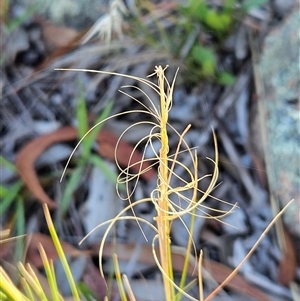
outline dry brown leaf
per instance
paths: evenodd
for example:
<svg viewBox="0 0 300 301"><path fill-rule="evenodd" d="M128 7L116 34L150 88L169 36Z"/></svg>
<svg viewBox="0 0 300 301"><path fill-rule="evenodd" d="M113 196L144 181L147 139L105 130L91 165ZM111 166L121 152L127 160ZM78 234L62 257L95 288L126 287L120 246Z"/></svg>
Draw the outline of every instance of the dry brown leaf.
<svg viewBox="0 0 300 301"><path fill-rule="evenodd" d="M290 235L284 227L283 228L284 244L284 248L282 257L280 261L278 275L278 279L280 283L284 285L288 285L291 281L293 281L296 275L297 261L295 247L293 244L292 239Z"/></svg>
<svg viewBox="0 0 300 301"><path fill-rule="evenodd" d="M137 173L146 169L149 168L149 164L144 161L142 165L138 163L142 160L142 156L140 152L136 151L132 154L133 148L131 145L123 140L120 140L116 151L116 155L118 162L121 166L126 167L130 165L133 170ZM98 153L105 158L111 161L115 161L115 150L118 139L117 137L108 131L102 130L99 134L96 139L99 144ZM144 173L141 174L141 176L144 180L148 181L154 177L155 173L153 169L149 169Z"/></svg>
<svg viewBox="0 0 300 301"><path fill-rule="evenodd" d="M34 164L36 159L51 145L58 142L74 140L77 136L76 130L72 127L65 127L60 129L49 134L43 135L31 141L23 147L17 156L16 161L16 165L19 173L24 182L28 188L32 193L41 203L45 203L51 208L56 208L57 204L47 195L43 189L40 184L34 168Z"/></svg>
<svg viewBox="0 0 300 301"><path fill-rule="evenodd" d="M39 233L33 233L27 235L26 240L28 248L27 247L26 261L38 268L44 267L42 261L38 248L38 246L40 243L43 247L47 255L47 258L54 261L59 258L55 247L52 240L49 236ZM60 240L60 242L64 251L65 255L69 256L74 257L84 254L84 252L77 249L70 244Z"/></svg>
<svg viewBox="0 0 300 301"><path fill-rule="evenodd" d="M45 21L45 20L38 16L37 15L36 21L41 25L44 39L47 45L51 52L45 59L41 64L36 67L35 71L41 70L45 68L52 62L56 59L68 53L78 47L80 43L81 38L87 31L79 32L72 28L64 26L60 26L56 25L49 21Z"/></svg>
<svg viewBox="0 0 300 301"><path fill-rule="evenodd" d="M50 54L45 59L42 63L35 68L35 72L39 71L45 68L49 65L56 59L61 57L64 55L69 53L79 47L81 39L87 31L80 32L72 31L72 29L66 28L63 30L66 37L67 35L67 39L64 43L64 37L58 37L61 35L56 33L54 36L52 36L54 31L59 30L54 27L50 27L45 29L43 34L46 35L46 40L50 44L48 48L54 48Z"/></svg>
<svg viewBox="0 0 300 301"><path fill-rule="evenodd" d="M55 143L75 140L78 136L76 128L68 126L59 129L51 133L37 137L24 146L18 154L16 160L16 166L21 177L28 188L38 201L42 203L46 203L50 208L57 208L57 204L47 195L41 186L34 167L34 164L37 158L50 146ZM98 133L98 135L96 139L99 144L98 153L108 160L114 160L114 151L118 138L111 133L103 130ZM131 152L133 151L133 147L126 142L121 140L118 147L117 154L117 159L120 164L126 166L130 158ZM140 164L135 164L142 160L142 155L136 150L131 160L132 168L135 172L139 172L140 168ZM155 175L155 171L151 168L140 176L146 180L150 179ZM143 162L141 169L145 169L149 167L148 162Z"/></svg>
<svg viewBox="0 0 300 301"><path fill-rule="evenodd" d="M15 247L15 242L13 241L0 241L0 259L5 259L6 261L8 257L9 259L14 252L13 251Z"/></svg>
<svg viewBox="0 0 300 301"><path fill-rule="evenodd" d="M41 26L42 27L43 37L47 45L52 49L61 47L65 47L72 41L76 40L79 34L75 29L69 27L56 25L49 21L47 21L39 17L36 17L36 18L38 22Z"/></svg>

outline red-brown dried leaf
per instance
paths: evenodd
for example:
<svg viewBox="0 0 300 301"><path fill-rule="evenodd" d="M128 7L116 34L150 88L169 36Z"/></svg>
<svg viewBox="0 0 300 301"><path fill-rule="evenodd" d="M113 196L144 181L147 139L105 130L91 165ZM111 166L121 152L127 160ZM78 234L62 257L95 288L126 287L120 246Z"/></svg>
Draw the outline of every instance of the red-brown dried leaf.
<svg viewBox="0 0 300 301"><path fill-rule="evenodd" d="M36 138L32 140L24 146L18 154L16 160L16 165L20 176L28 188L38 201L42 203L46 203L50 208L56 208L57 204L46 194L39 182L34 166L36 159L49 147L54 143L70 141L76 139L77 135L75 128L71 127L64 127L53 132Z"/></svg>
<svg viewBox="0 0 300 301"><path fill-rule="evenodd" d="M42 29L43 37L46 43L50 49L54 49L62 47L66 48L66 46L72 42L74 43L75 40L77 40L77 45L80 41L78 37L79 33L74 29L69 27L58 25L55 24L51 22L40 17L36 17L36 20L40 25Z"/></svg>
<svg viewBox="0 0 300 301"><path fill-rule="evenodd" d="M65 142L75 140L78 136L77 131L75 128L68 126L59 129L51 133L43 135L32 140L21 149L16 158L16 166L21 177L28 188L38 201L42 203L46 203L50 208L56 208L57 204L46 194L39 181L34 166L36 160L47 148L56 143L61 142ZM115 135L107 131L101 130L96 139L99 144L98 153L105 158L109 160L114 160L114 152L118 139ZM119 143L117 153L117 159L120 164L126 166L130 159L131 154L133 150L132 146L126 142L121 140ZM142 159L142 155L137 151L135 151L130 162L134 171L139 172L140 168L140 164L138 164ZM146 180L150 179L155 175L155 171L150 168L140 176ZM141 169L149 168L149 164L147 162L143 162Z"/></svg>
<svg viewBox="0 0 300 301"><path fill-rule="evenodd" d="M285 242L284 247L282 258L281 258L279 266L278 277L279 282L284 285L288 285L291 281L293 281L296 275L297 261L295 247L293 244L292 239L290 235L284 227L284 229L283 234Z"/></svg>
<svg viewBox="0 0 300 301"><path fill-rule="evenodd" d="M54 261L58 259L58 255L55 247L52 240L49 236L39 233L31 233L33 234L28 234L26 238L27 246L26 262L33 264L35 267L39 268L43 267L42 259L38 250L38 244L42 244L43 247L49 260L51 259ZM77 249L70 244L60 240L64 253L68 256L75 257L83 254L84 252Z"/></svg>

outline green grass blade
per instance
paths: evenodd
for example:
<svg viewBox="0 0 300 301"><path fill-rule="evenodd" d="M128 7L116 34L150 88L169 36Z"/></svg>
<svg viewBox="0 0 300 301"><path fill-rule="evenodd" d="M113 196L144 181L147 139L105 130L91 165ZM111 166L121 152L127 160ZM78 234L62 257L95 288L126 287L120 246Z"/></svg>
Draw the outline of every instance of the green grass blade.
<svg viewBox="0 0 300 301"><path fill-rule="evenodd" d="M25 232L25 218L24 201L22 197L18 196L17 198L16 215L16 235L19 236L23 235ZM24 243L22 239L17 239L16 242L16 249L15 253L17 261L22 261L24 252Z"/></svg>
<svg viewBox="0 0 300 301"><path fill-rule="evenodd" d="M113 171L112 170L103 159L96 155L92 154L89 158L89 160L93 165L97 167L104 173L105 177L113 183L116 184L117 182L117 174Z"/></svg>
<svg viewBox="0 0 300 301"><path fill-rule="evenodd" d="M6 294L4 294L1 290L0 293L0 300L5 301L9 301L8 296L7 298Z"/></svg>
<svg viewBox="0 0 300 301"><path fill-rule="evenodd" d="M84 167L83 164L82 164L75 169L70 176L67 181L66 186L63 192L60 205L59 204L60 212L63 216L64 215L70 203L72 195L77 188L83 172Z"/></svg>
<svg viewBox="0 0 300 301"><path fill-rule="evenodd" d="M53 301L60 301L60 297L59 292L57 285L55 274L52 261L49 262L48 258L42 245L40 243L38 247L43 264L45 270L46 276L50 289Z"/></svg>
<svg viewBox="0 0 300 301"><path fill-rule="evenodd" d="M78 286L78 288L85 299L87 301L96 301L97 299L97 297L95 293L93 293L93 291L83 282L79 282L77 286Z"/></svg>
<svg viewBox="0 0 300 301"><path fill-rule="evenodd" d="M99 126L88 135L87 136L83 141L82 143L84 143L87 150L84 152L87 152L83 154L83 157L86 158L89 156L92 145L95 140L97 135L103 126L105 124L101 123L101 122L108 117L112 109L113 105L113 101L109 101L105 108L97 118L95 121L95 125L96 124L100 123ZM84 133L85 134L87 131Z"/></svg>
<svg viewBox="0 0 300 301"><path fill-rule="evenodd" d="M113 254L114 269L115 271L116 280L118 287L120 295L121 300L123 301L127 301L127 297L125 291L124 285L123 284L122 279L118 262L117 255L115 254Z"/></svg>
<svg viewBox="0 0 300 301"><path fill-rule="evenodd" d="M188 242L186 250L186 254L182 271L179 287L183 290L185 290L186 281L190 259L191 250L192 246L192 235L194 231L195 217L195 208L192 212L190 224L189 228L190 234L189 239L188 237ZM182 292L179 291L176 296L176 301L180 301L182 297Z"/></svg>
<svg viewBox="0 0 300 301"><path fill-rule="evenodd" d="M46 220L51 237L57 252L60 259L67 278L69 284L72 292L73 297L75 301L80 301L79 290L78 292L77 287L70 268L66 257L58 237L53 223L50 214L49 210L46 204L44 204L43 207Z"/></svg>
<svg viewBox="0 0 300 301"><path fill-rule="evenodd" d="M27 295L30 300L31 301L35 301L34 295L30 286L24 277L21 277L20 282L26 295Z"/></svg>
<svg viewBox="0 0 300 301"><path fill-rule="evenodd" d="M1 265L0 268L0 280L1 278L0 285L0 292L6 297L3 297L8 299L6 300L10 300L17 301L17 300L24 301L29 301L29 299L25 297L22 293L13 283L8 275L2 267ZM1 301L2 299L2 298L0 299Z"/></svg>
<svg viewBox="0 0 300 301"><path fill-rule="evenodd" d="M89 128L88 119L88 114L87 110L84 96L82 92L81 91L80 95L76 109L76 116L78 123L78 130L79 138L81 138L85 135ZM97 130L92 131L82 142L82 157L85 159L89 156L91 149L93 143L98 133L102 127L104 125L100 125L95 129ZM96 124L100 122L109 116L110 113L113 105L113 101L109 101L108 103L102 112L98 117L96 120Z"/></svg>
<svg viewBox="0 0 300 301"><path fill-rule="evenodd" d="M80 91L79 96L78 103L76 107L76 116L78 124L77 127L79 138L82 138L88 130L89 126L88 123L88 114L84 97L82 84L79 81L79 87ZM85 158L88 154L89 150L89 146L85 140L83 140L82 145L82 153Z"/></svg>
<svg viewBox="0 0 300 301"><path fill-rule="evenodd" d="M19 261L18 266L19 270L21 274L25 279L34 292L38 297L40 301L49 301L41 284L33 269L31 268L30 264L26 264L26 269L25 266L20 262Z"/></svg>
<svg viewBox="0 0 300 301"><path fill-rule="evenodd" d="M0 204L0 210L1 214L3 214L16 198L21 189L23 185L23 182L21 181L17 181L17 182L8 188L2 185L0 185L0 197L2 200Z"/></svg>
<svg viewBox="0 0 300 301"><path fill-rule="evenodd" d="M114 102L113 99L110 99L110 100L107 104L103 111L101 113L97 118L95 122L95 124L96 124L107 118L111 112ZM99 125L100 129L102 126L103 125Z"/></svg>
<svg viewBox="0 0 300 301"><path fill-rule="evenodd" d="M17 169L15 165L6 159L1 155L0 156L0 165L6 167L12 171L17 171Z"/></svg>

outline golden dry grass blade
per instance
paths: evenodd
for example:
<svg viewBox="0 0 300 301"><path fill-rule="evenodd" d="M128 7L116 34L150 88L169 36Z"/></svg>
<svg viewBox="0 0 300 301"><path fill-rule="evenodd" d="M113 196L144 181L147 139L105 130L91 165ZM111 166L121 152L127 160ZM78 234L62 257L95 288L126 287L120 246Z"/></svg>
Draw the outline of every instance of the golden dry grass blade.
<svg viewBox="0 0 300 301"><path fill-rule="evenodd" d="M46 220L50 234L54 244L59 257L62 263L63 268L65 272L67 279L71 289L71 291L75 301L80 301L80 298L79 293L70 268L64 252L58 237L54 226L51 218L49 210L46 204L44 204L43 207Z"/></svg>

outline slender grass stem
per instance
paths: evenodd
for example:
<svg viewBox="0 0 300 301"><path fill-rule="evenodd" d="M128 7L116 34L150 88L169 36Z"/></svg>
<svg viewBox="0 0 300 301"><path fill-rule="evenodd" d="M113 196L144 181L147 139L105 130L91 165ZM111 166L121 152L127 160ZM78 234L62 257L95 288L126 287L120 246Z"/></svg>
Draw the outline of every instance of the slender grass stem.
<svg viewBox="0 0 300 301"><path fill-rule="evenodd" d="M161 117L160 122L160 134L161 142L160 157L158 173L158 188L159 192L157 216L156 221L158 230L159 246L160 258L163 271L164 269L163 279L165 290L165 296L167 301L174 300L175 294L174 287L170 279L173 281L173 271L171 259L170 232L170 222L168 219L168 181L169 177L168 164L168 155L169 149L167 128L168 116L168 109L171 95L165 95L164 84L165 80L163 67L159 66L156 71L157 71L158 81L160 96Z"/></svg>

